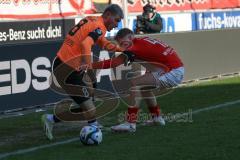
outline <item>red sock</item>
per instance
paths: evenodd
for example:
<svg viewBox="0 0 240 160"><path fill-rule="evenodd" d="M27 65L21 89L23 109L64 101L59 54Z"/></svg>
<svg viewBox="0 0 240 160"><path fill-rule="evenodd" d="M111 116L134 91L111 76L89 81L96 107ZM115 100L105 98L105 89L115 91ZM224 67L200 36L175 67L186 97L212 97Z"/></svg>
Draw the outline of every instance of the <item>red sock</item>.
<svg viewBox="0 0 240 160"><path fill-rule="evenodd" d="M148 108L150 112L152 117L156 117L160 115L161 114L160 107L159 105L155 106L149 107Z"/></svg>
<svg viewBox="0 0 240 160"><path fill-rule="evenodd" d="M138 107L133 107L135 108L128 108L127 119L128 122L131 123L136 123L137 121Z"/></svg>

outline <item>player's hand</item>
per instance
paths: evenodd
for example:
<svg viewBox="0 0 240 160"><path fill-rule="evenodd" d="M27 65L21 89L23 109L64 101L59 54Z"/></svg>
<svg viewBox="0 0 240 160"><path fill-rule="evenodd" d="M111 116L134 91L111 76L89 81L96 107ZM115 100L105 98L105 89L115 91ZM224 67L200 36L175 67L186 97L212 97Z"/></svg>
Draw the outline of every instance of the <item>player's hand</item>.
<svg viewBox="0 0 240 160"><path fill-rule="evenodd" d="M82 71L87 72L88 69L92 69L92 65L90 64L84 64L76 68L77 71Z"/></svg>
<svg viewBox="0 0 240 160"><path fill-rule="evenodd" d="M134 60L135 55L133 55L135 54L130 51L123 51L123 54L128 57L125 59L124 65L127 66L131 65L131 64Z"/></svg>

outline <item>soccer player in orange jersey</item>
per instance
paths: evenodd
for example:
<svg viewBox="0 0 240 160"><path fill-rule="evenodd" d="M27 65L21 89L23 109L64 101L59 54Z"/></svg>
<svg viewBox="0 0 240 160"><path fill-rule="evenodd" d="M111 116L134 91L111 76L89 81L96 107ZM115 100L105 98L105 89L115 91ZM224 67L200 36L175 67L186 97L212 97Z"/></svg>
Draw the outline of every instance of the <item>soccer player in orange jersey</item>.
<svg viewBox="0 0 240 160"><path fill-rule="evenodd" d="M95 107L93 102L91 98L92 92L89 88L94 87L96 80L95 76L90 69L86 75L84 71L78 70L80 65L91 63L91 49L94 44L98 44L102 48L111 51L121 51L121 49L116 45L108 41L105 37L106 31L109 31L116 27L123 18L124 17L122 9L116 4L112 4L107 7L101 16L90 16L83 19L69 31L69 33L66 37L53 63L53 79L55 80L53 84L58 83L61 87L75 102L80 107L75 109L71 109L72 112L77 112L82 111L86 112L84 119L80 113L79 120L88 120L89 125L94 125L98 126L95 115ZM47 138L51 140L53 139L52 131L54 122L55 123L63 121L67 121L76 114L69 115L69 112L67 117L64 113L60 115L54 114L43 114L42 119ZM90 79L92 83L86 83Z"/></svg>
<svg viewBox="0 0 240 160"><path fill-rule="evenodd" d="M127 61L131 61L138 62L146 68L146 72L144 75L131 79L131 85L130 96L128 104L127 118L127 122L119 125L113 126L110 128L114 131L122 131L135 132L136 128L137 116L139 108L139 94L141 99L144 99L152 116L151 123L156 123L161 125L165 125L165 121L161 114L160 107L157 103L155 95L153 93L152 86L157 87L161 90L168 88L174 87L180 84L183 78L184 73L184 69L183 64L181 60L178 56L174 49L162 41L148 37L136 38L131 30L126 28L119 30L115 38L115 39L124 50L122 54L115 58L90 64L86 67L97 69L101 68L103 69L116 67L121 64L123 64Z"/></svg>

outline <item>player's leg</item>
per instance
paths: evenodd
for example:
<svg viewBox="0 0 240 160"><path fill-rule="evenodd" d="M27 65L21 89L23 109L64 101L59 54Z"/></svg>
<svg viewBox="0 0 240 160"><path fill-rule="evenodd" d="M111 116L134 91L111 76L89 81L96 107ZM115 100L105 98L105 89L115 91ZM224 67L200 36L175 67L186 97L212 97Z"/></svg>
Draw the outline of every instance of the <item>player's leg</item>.
<svg viewBox="0 0 240 160"><path fill-rule="evenodd" d="M130 98L128 102L129 105L127 115L127 123L124 123L110 128L114 131L127 131L131 132L136 130L136 125L138 110L139 105L136 105L136 100L138 101L142 99L141 95L139 98L139 90L142 94L144 91L151 91L151 90L156 88L161 91L167 89L174 87L181 83L181 82L183 78L184 70L183 66L173 70L167 73L163 74L161 73L163 72L154 72L156 73L147 72L145 75L132 79L132 86L130 94ZM150 112L152 112L156 114L156 115L160 114L160 109L156 102L154 95L151 95L152 93L145 92L145 93L150 95L145 95L145 96L149 96L151 97L149 101L148 102L150 107ZM165 123L164 119L160 117L161 122L164 126Z"/></svg>
<svg viewBox="0 0 240 160"><path fill-rule="evenodd" d="M152 90L158 88L156 89L160 91L159 92L158 94L162 94L160 90L164 90L165 89L165 85L161 86L159 86L157 81L151 72L147 72L146 74L140 77L133 80L134 86L139 86L139 87L141 91L141 97L138 97L145 101L147 105L152 117L152 121L159 123L157 124L165 125L165 122L161 114L160 106L157 103L156 97L155 96Z"/></svg>
<svg viewBox="0 0 240 160"><path fill-rule="evenodd" d="M58 103L55 110L55 114L46 114L42 116L42 120L44 123L44 127L46 135L50 140L53 139L52 131L53 125L53 124L58 123L62 121L71 121L88 120L90 124L96 124L95 109L94 103L92 102L91 98L90 98L93 91L90 89L92 88L91 83L84 83L89 81L88 80L84 80L84 72L81 72L73 71L73 69L69 67L65 64L61 63L59 59L56 60L54 64L53 71L55 77L56 77L57 81L59 84L63 89L75 102L80 107L72 109L71 107L72 101L65 101ZM58 67L61 65L61 68Z"/></svg>
<svg viewBox="0 0 240 160"><path fill-rule="evenodd" d="M135 132L136 128L137 117L140 103L141 99L142 101L141 92L142 92L141 90L142 88L149 89L155 86L156 81L152 75L153 74L147 73L145 75L132 79L132 86L130 90L130 95L126 100L129 106L128 105L127 116L126 114L127 119L125 120L128 122L119 125L113 126L111 127L112 131L120 132L122 131L131 132Z"/></svg>
<svg viewBox="0 0 240 160"><path fill-rule="evenodd" d="M160 107L157 103L156 97L152 91L150 91L144 90L142 93L142 99L145 101L151 115L151 119L145 122L147 123L144 124L148 125L152 124L156 124L165 125L165 121L162 115Z"/></svg>
<svg viewBox="0 0 240 160"><path fill-rule="evenodd" d="M52 77L52 82L50 82L50 84L51 88L55 91L57 91L61 93L63 92L63 89L60 87L65 84L60 82L62 82L62 81L57 79L62 76L59 74L61 70L66 71L67 71L68 67L63 63L62 62L60 59L56 57L53 62L52 72L51 79ZM53 138L53 133L52 135L53 129L54 122L55 123L57 123L61 121L53 115L55 114L45 114L41 116L41 120L43 124L43 129L44 127L45 134L49 140L52 140ZM56 74L55 71L58 71ZM71 104L70 102L69 105Z"/></svg>
<svg viewBox="0 0 240 160"><path fill-rule="evenodd" d="M163 74L160 72L155 72L151 73L153 76L156 82L157 87L158 85L158 90L161 92L157 95L160 95L162 92L162 90L168 90L173 88L174 87L175 87L181 83L183 79L184 69L183 67L178 67L180 68L174 69L167 73ZM145 91L145 89L142 93L142 94L152 116L152 120L147 122L153 123L157 123L163 125L165 125L165 122L162 116L161 115L161 111L159 105L157 105L156 97L155 96L152 91ZM165 93L164 91L163 93Z"/></svg>

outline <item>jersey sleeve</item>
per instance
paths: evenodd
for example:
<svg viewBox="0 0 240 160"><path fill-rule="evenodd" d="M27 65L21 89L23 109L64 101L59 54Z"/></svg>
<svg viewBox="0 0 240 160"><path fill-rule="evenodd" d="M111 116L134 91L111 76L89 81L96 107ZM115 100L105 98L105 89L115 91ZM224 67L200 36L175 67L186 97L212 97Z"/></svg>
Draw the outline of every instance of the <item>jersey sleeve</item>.
<svg viewBox="0 0 240 160"><path fill-rule="evenodd" d="M96 28L96 29L92 31L87 35L92 38L95 43L103 34L103 32L100 28Z"/></svg>
<svg viewBox="0 0 240 160"><path fill-rule="evenodd" d="M108 40L104 37L100 38L97 42L97 44L102 48L109 51L118 52L122 52L123 50L116 44Z"/></svg>
<svg viewBox="0 0 240 160"><path fill-rule="evenodd" d="M118 57L106 60L93 63L92 64L92 69L101 69L114 68L124 63L126 58L126 56L122 54L118 56Z"/></svg>
<svg viewBox="0 0 240 160"><path fill-rule="evenodd" d="M92 46L94 43L93 39L92 38L88 36L88 37L85 38L80 45L80 47L82 55L82 62L87 64L90 63L91 63L91 50Z"/></svg>
<svg viewBox="0 0 240 160"><path fill-rule="evenodd" d="M91 50L92 46L99 38L100 37L102 36L102 30L100 28L96 28L96 29L90 32L89 33L87 37L80 43L80 47L84 62L88 64L89 63L91 63Z"/></svg>

